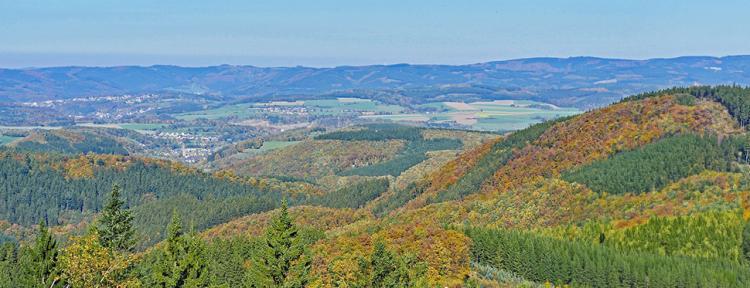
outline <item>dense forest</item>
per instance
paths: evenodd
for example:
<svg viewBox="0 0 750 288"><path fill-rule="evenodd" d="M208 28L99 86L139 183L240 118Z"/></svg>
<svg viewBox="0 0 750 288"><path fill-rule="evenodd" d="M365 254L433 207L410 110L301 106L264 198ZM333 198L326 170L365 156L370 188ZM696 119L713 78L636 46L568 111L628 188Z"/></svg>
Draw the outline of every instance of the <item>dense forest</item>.
<svg viewBox="0 0 750 288"><path fill-rule="evenodd" d="M719 140L716 136L688 134L674 137L670 137L642 147L636 150L619 153L607 159L598 161L563 173L561 178L567 181L581 183L597 192L605 192L619 194L628 192L639 193L657 190L676 180L699 173L707 169L719 171L729 171L733 169L731 162L746 162L743 156L750 145L747 136L737 137L731 137Z"/></svg>
<svg viewBox="0 0 750 288"><path fill-rule="evenodd" d="M553 239L522 232L477 228L473 228L465 232L472 238L473 244L471 253L472 261L485 265L512 272L526 279L541 283L547 282L564 285L600 287L745 287L750 285L750 267L728 261L699 259L675 256L659 256L650 254L617 250L591 244Z"/></svg>

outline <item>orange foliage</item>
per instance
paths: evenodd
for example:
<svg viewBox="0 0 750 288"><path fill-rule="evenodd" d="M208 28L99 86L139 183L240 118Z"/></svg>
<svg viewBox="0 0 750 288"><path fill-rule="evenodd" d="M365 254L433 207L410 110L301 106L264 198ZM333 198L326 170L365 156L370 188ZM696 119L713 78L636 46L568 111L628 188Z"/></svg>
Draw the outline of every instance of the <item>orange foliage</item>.
<svg viewBox="0 0 750 288"><path fill-rule="evenodd" d="M487 153L490 152L493 146L503 139L494 139L493 141L489 141L481 145L476 149L470 150L462 154L457 158L449 162L427 178L431 180L429 191L435 191L444 189L457 181Z"/></svg>
<svg viewBox="0 0 750 288"><path fill-rule="evenodd" d="M355 222L370 219L373 217L364 210L344 209L339 209L314 206L296 206L289 209L289 213L299 227L311 227L325 231L331 230L348 225ZM271 219L278 211L275 210L246 216L213 227L201 233L201 237L209 239L218 237L221 238L229 238L240 235L259 236L264 232Z"/></svg>
<svg viewBox="0 0 750 288"><path fill-rule="evenodd" d="M699 133L710 132L721 134L740 132L735 122L722 106L716 102L703 101L694 106L685 106L677 104L673 96L664 96L637 101L616 104L584 114L564 122L558 123L542 134L538 140L516 153L513 159L497 171L489 187L483 190L496 192L508 190L524 183L536 176L548 177L557 175L563 170L604 158L619 151L633 149L656 140L666 135L690 131Z"/></svg>
<svg viewBox="0 0 750 288"><path fill-rule="evenodd" d="M671 184L657 192L634 195L630 194L617 195L597 194L584 186L554 178L536 177L528 184L498 195L491 199L468 199L463 201L432 204L419 209L401 211L389 221L396 223L406 223L430 220L443 225L461 225L465 224L524 229L534 229L579 223L595 220L612 220L615 227L628 227L643 223L653 216L681 216L704 211L708 207L723 207L727 209L738 209L750 199L750 191L745 183L743 174L709 171L700 174L688 177Z"/></svg>
<svg viewBox="0 0 750 288"><path fill-rule="evenodd" d="M419 223L415 224L401 224L384 226L377 232L371 235L366 231L370 229L377 229L378 225L370 226L362 231L351 233L321 241L313 247L315 257L313 261L312 273L317 279L311 287L337 287L341 283L353 282L361 273L359 263L359 259L367 259L371 254L372 246L376 239L381 239L385 241L390 249L394 249L398 255L408 254L415 255L419 261L427 263L427 280L430 286L451 287L461 287L464 280L469 274L469 239L460 232L442 229L434 223Z"/></svg>

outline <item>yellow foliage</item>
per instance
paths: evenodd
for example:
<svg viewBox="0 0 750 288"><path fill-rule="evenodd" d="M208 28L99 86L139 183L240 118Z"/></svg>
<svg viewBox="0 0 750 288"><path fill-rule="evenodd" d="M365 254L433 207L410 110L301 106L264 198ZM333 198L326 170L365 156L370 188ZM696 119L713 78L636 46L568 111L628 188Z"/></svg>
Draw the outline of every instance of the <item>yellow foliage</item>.
<svg viewBox="0 0 750 288"><path fill-rule="evenodd" d="M100 245L96 233L91 234L79 237L74 237L71 242L62 252L60 258L60 264L63 268L65 280L73 287L140 287L140 281L125 274L126 270L133 264L135 260L133 256L113 251Z"/></svg>

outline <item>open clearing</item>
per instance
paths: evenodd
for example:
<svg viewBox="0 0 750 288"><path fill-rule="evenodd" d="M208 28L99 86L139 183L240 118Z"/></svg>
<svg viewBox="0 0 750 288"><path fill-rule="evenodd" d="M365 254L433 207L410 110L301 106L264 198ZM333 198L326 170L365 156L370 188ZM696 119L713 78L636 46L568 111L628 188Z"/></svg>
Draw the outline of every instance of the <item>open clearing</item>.
<svg viewBox="0 0 750 288"><path fill-rule="evenodd" d="M2 135L0 135L0 146L2 146L7 144L13 141L21 138L22 137L17 137Z"/></svg>
<svg viewBox="0 0 750 288"><path fill-rule="evenodd" d="M531 101L503 100L466 103L454 102L438 102L419 105L422 107L436 109L443 112L432 113L410 114L378 115L379 119L387 119L398 122L413 121L425 122L432 121L437 123L449 121L468 126L472 129L488 131L505 131L522 129L532 124L550 119L577 114L583 112L574 108L561 108L549 104Z"/></svg>

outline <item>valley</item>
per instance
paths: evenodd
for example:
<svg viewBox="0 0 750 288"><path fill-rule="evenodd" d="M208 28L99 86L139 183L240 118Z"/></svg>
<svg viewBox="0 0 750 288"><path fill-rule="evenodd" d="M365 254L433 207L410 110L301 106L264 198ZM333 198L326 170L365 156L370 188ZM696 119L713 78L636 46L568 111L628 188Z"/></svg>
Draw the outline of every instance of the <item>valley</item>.
<svg viewBox="0 0 750 288"><path fill-rule="evenodd" d="M504 126L515 132L450 129L404 121L374 123L355 119L408 113L367 100L347 98L322 101L268 102L180 114L187 123L217 124L220 120L257 121L259 115L275 115L351 117L345 124L283 128L266 126L239 134L228 132L243 124L229 124L218 131L187 126L184 122L141 124L87 124L56 129L5 129L10 135L0 154L3 185L0 215L5 250L45 237L38 223L43 218L52 236L60 242L63 261L76 261L78 247L107 248L86 228L100 224L113 198L109 192L116 183L121 208L131 212L134 246L123 254L140 257L108 259L137 270L117 270L110 283L133 281L149 286L159 281L155 273L173 245L184 245L200 265L205 285L233 285L266 279L241 263L268 256L263 247L275 237L294 237L296 268L307 272L287 276L290 281L304 281L306 287L335 287L340 283L366 283L379 265L390 265L387 274L415 287L499 287L559 285L606 287L628 285L636 287L671 287L676 281L687 287L742 287L750 281L748 221L750 217L750 164L747 159L750 89L737 86L696 86L638 94L608 106L582 112L531 101L447 102L427 104L429 121L472 114L474 118L511 116L524 126ZM159 147L201 147L201 138L189 138L190 132L209 137L210 153L194 163L179 157L152 157ZM2 258L1 270L26 261ZM281 231L296 231L293 236L274 236Z"/></svg>

